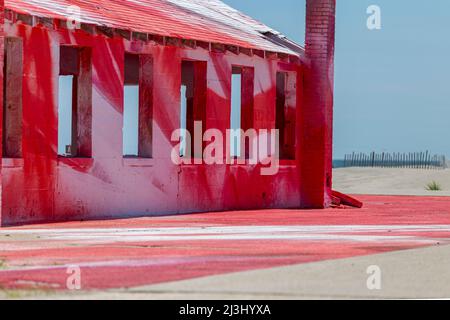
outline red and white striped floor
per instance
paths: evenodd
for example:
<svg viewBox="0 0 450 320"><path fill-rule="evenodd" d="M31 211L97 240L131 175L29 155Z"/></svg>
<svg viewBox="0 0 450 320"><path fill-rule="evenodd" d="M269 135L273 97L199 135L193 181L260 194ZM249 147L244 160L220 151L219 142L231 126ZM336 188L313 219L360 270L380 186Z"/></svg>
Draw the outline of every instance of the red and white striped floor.
<svg viewBox="0 0 450 320"><path fill-rule="evenodd" d="M12 289L22 288L66 290L67 267L79 266L82 273L82 288L86 290L92 289L125 288L227 273L358 256L423 247L450 244L450 198L437 197L359 196L365 205L363 209L291 210L273 210L215 213L163 217L66 223L0 229L0 287Z"/></svg>

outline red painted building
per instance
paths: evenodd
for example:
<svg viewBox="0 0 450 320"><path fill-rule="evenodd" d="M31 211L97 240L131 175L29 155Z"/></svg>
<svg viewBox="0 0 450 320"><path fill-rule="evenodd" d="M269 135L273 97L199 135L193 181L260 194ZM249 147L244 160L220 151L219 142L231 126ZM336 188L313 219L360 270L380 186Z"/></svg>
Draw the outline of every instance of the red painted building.
<svg viewBox="0 0 450 320"><path fill-rule="evenodd" d="M216 0L0 0L1 50L3 92L2 107L1 206L0 225L37 222L244 209L277 208L322 208L331 205L331 169L335 0L307 0L306 17L306 44L304 48L290 41L274 30ZM262 164L175 164L170 157L176 144L171 138L183 118L187 129L192 129L195 121L202 121L202 130L217 129L225 135L231 125L233 96L240 101L240 128L245 129L280 129L280 165L276 175L261 175ZM124 111L127 97L125 88L138 88L135 153L124 152ZM62 126L61 107L69 104L69 143L62 143L59 131L68 129ZM240 79L237 94L231 79ZM68 80L71 90L70 95L62 89Z"/></svg>

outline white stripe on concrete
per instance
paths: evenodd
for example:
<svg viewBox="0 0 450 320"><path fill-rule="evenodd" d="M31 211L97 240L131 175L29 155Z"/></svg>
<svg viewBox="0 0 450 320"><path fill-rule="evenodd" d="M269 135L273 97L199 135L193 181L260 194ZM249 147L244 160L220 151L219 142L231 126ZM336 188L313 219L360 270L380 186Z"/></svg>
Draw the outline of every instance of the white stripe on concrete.
<svg viewBox="0 0 450 320"><path fill-rule="evenodd" d="M450 225L344 225L340 226L332 225L308 226L240 226L206 227L164 228L127 228L63 229L37 229L15 230L0 230L0 236L27 235L37 236L44 240L88 241L96 243L113 242L155 241L184 241L207 240L292 240L315 241L345 241L368 242L383 242L387 241L404 242L417 242L432 243L439 240L420 236L421 233L432 232L450 232ZM418 233L418 236L402 236L406 232ZM393 232L393 235L386 235L387 232Z"/></svg>

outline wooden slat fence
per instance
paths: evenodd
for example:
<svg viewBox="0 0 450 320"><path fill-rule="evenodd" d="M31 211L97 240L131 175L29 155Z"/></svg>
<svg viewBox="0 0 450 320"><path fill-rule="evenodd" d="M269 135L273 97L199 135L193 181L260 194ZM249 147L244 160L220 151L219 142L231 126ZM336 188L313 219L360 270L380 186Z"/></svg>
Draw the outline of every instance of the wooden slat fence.
<svg viewBox="0 0 450 320"><path fill-rule="evenodd" d="M447 168L447 158L443 155L433 155L427 151L425 152L403 153L388 153L384 152L380 153L373 152L369 154L361 153L354 153L346 155L344 159L344 167L369 167L392 168L404 168L427 169L443 169Z"/></svg>

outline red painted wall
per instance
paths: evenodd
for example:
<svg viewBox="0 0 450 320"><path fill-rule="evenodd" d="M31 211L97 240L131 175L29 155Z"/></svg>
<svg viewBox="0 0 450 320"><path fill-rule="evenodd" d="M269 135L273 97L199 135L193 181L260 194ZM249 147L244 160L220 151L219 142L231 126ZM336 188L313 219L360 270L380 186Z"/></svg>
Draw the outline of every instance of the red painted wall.
<svg viewBox="0 0 450 320"><path fill-rule="evenodd" d="M300 143L302 192L302 206L310 208L320 208L329 206L331 202L332 172L333 93L334 87L334 62L335 22L336 0L306 0L306 43L305 48L310 64L306 71L304 86L304 103L299 114L302 119L304 119Z"/></svg>
<svg viewBox="0 0 450 320"><path fill-rule="evenodd" d="M308 66L230 53L214 53L201 49L187 49L146 44L117 37L93 36L82 31L52 30L39 26L33 27L18 23L4 25L7 36L23 38L23 159L2 159L2 192L1 225L45 221L52 221L224 210L270 208L325 207L328 203L325 176L331 172L331 121L330 116L332 104L331 78L325 76L332 64L332 56L314 55L310 49L312 38L307 36L307 48L312 58L312 71ZM297 72L297 98L289 100L297 111L297 160L284 162L276 176L261 176L259 166L225 165L174 165L170 158L172 148L176 143L169 141L173 131L179 128L180 106L181 63L183 59L207 61L206 128L218 128L223 132L230 127L230 109L232 65L254 67L254 129L270 129L275 127L276 71ZM58 158L57 154L59 49L60 45L74 45L92 48L93 91L92 96L92 159L74 159ZM125 51L152 55L154 67L153 108L153 159L124 159L122 155L124 57ZM331 3L335 1L312 0L307 3ZM325 11L332 14L334 7L324 6ZM331 35L324 43L331 45ZM314 20L315 12L308 11ZM303 102L303 91L308 102Z"/></svg>

